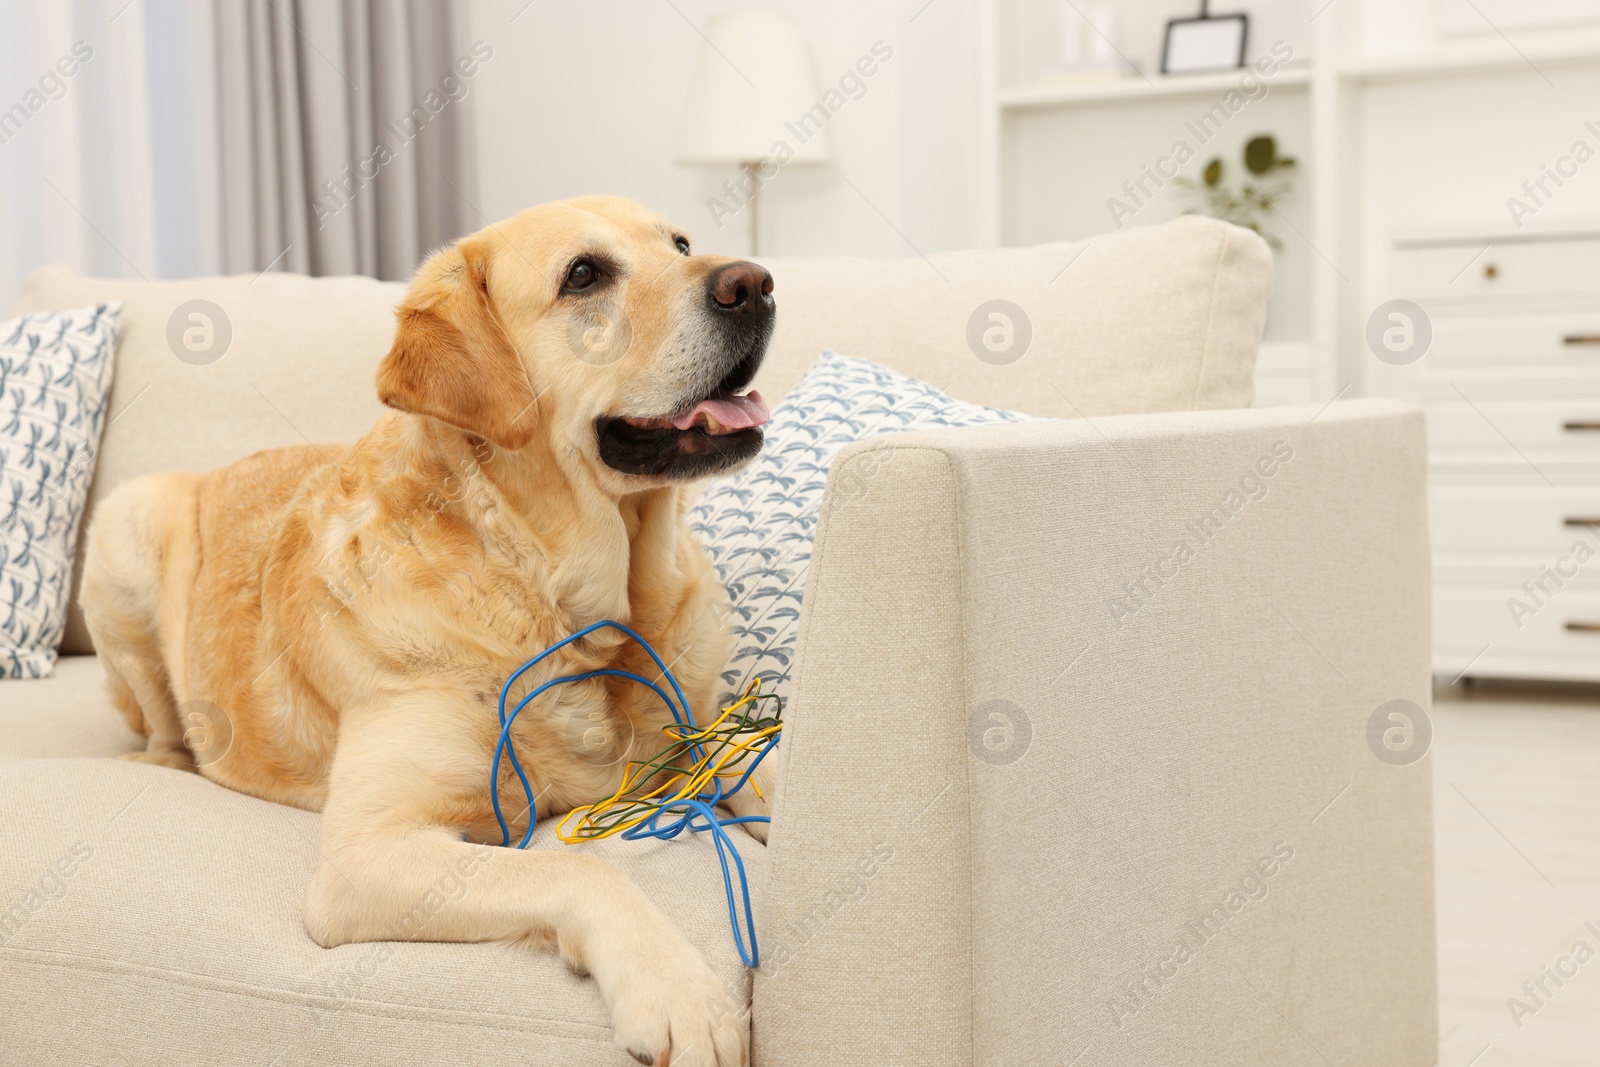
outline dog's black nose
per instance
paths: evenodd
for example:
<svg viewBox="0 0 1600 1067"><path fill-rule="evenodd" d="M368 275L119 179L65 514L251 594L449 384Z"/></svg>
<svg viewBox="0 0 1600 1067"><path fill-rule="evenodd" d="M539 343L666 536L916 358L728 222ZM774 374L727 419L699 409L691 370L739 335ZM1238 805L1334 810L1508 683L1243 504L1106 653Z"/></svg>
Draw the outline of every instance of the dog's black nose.
<svg viewBox="0 0 1600 1067"><path fill-rule="evenodd" d="M773 303L770 296L774 284L771 274L760 265L747 261L738 261L719 268L709 277L709 293L717 309L728 312L742 312L756 310L769 310Z"/></svg>

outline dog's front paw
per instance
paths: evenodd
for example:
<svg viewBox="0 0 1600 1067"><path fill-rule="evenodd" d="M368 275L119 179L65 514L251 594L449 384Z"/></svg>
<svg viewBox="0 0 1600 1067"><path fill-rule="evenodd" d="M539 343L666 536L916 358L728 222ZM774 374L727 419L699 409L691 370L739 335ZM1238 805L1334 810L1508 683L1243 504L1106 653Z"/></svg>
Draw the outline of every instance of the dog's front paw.
<svg viewBox="0 0 1600 1067"><path fill-rule="evenodd" d="M610 1003L616 1042L642 1063L658 1067L737 1067L747 1064L747 1023L740 1005L730 996L700 953L670 928L627 945L628 959L601 961L592 957L588 962Z"/></svg>

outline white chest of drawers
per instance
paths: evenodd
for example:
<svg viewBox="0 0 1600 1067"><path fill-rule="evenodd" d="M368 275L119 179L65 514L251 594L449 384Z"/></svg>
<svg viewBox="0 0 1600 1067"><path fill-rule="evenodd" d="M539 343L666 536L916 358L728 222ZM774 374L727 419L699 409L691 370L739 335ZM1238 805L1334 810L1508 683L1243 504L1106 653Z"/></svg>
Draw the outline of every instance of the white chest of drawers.
<svg viewBox="0 0 1600 1067"><path fill-rule="evenodd" d="M1426 410L1430 447L1430 500L1434 555L1434 669L1447 679L1481 677L1600 681L1600 228L1495 237L1419 236L1396 241L1389 250L1387 283L1372 305L1397 297L1421 306L1433 335L1424 357L1406 366L1387 366L1376 361L1368 388L1417 403Z"/></svg>

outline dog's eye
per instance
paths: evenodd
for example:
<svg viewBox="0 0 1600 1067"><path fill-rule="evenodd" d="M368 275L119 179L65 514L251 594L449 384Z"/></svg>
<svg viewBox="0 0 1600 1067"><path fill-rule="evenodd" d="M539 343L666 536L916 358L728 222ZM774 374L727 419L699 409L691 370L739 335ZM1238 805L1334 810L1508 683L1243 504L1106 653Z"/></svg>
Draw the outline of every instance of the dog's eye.
<svg viewBox="0 0 1600 1067"><path fill-rule="evenodd" d="M599 279L599 270L592 261L584 259L572 264L562 288L568 291L579 291L589 288Z"/></svg>
<svg viewBox="0 0 1600 1067"><path fill-rule="evenodd" d="M686 256L690 254L690 242L686 237L680 236L674 236L674 242L680 253Z"/></svg>

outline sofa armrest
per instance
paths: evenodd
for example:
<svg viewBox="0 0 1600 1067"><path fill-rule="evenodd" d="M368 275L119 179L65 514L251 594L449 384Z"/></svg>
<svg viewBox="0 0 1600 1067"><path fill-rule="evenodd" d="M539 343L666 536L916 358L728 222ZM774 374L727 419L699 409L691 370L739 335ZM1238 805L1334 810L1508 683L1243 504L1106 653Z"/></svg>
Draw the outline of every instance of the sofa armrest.
<svg viewBox="0 0 1600 1067"><path fill-rule="evenodd" d="M759 1066L1227 1063L1433 1065L1437 1051L1430 760L1398 765L1369 746L1369 718L1388 700L1430 707L1430 615L1423 420L1414 408L1368 399L1317 407L1114 417L896 435L851 446L831 469L805 600L760 932L764 961L754 988L755 1061Z"/></svg>

